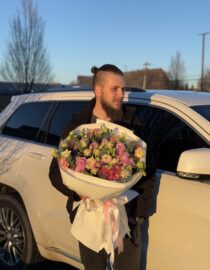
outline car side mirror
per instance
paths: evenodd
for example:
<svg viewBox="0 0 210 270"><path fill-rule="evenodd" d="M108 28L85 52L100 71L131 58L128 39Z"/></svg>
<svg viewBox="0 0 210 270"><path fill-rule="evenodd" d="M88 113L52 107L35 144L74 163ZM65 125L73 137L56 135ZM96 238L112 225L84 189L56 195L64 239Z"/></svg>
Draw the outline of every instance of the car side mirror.
<svg viewBox="0 0 210 270"><path fill-rule="evenodd" d="M185 151L181 154L179 159L176 174L180 177L185 179L196 180L209 180L210 182L210 148L197 148L199 149L194 149Z"/></svg>

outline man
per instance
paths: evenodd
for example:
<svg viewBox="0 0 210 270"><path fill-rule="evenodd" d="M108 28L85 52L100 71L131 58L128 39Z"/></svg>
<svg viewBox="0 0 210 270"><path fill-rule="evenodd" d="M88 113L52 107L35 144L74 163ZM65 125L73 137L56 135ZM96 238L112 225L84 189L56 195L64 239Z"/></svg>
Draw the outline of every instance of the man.
<svg viewBox="0 0 210 270"><path fill-rule="evenodd" d="M124 90L125 84L124 75L122 71L114 65L106 64L99 68L93 67L91 71L93 72L93 89L96 97L89 102L89 103L65 129L61 137L63 139L67 136L70 131L82 124L96 122L96 118L104 120L121 123L122 113L121 109L124 96ZM147 217L148 200L151 196L153 187L154 179L153 175L151 173L149 178L144 178L138 186L137 182L135 189L141 193L146 194L145 201L142 195L127 204L126 207L132 237L126 236L124 239L124 251L118 255L117 250L115 255L114 270L140 270L140 224L143 217ZM88 248L81 243L79 243L80 253L82 262L85 266L85 270L105 270L108 262L108 256L104 249L97 253ZM62 184L62 180L58 166L57 160L53 158L50 168L49 176L54 186L59 190L69 197L67 204L67 208L72 223L77 209L73 211L72 208L73 202L80 199L79 195L72 191L66 190Z"/></svg>

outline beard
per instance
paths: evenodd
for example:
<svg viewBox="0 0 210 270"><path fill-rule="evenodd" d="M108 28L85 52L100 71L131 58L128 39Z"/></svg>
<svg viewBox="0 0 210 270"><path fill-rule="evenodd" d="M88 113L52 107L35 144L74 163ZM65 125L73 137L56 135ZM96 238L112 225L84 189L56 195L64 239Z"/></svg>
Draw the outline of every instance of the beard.
<svg viewBox="0 0 210 270"><path fill-rule="evenodd" d="M107 102L102 99L101 102L102 107L107 113L109 117L110 117L113 122L119 121L121 120L123 115L122 111L122 107L121 105L119 109L114 109L116 108L111 107L111 105L107 103Z"/></svg>

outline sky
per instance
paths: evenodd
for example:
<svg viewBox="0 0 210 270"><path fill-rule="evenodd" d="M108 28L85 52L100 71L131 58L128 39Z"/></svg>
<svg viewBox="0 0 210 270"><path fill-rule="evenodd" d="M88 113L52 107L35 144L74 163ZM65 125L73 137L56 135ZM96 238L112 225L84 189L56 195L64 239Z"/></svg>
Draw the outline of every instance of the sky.
<svg viewBox="0 0 210 270"><path fill-rule="evenodd" d="M202 37L200 33L210 32L210 0L100 0L34 0L39 14L45 22L44 37L44 44L47 50L55 77L54 81L63 84L67 84L77 79L77 75L91 75L90 69L93 65L98 66L108 63L117 65L123 71L131 71L144 68L144 62L150 63L149 68L161 68L168 72L171 61L171 58L175 56L176 52L180 53L185 65L186 73L185 79L192 85L201 74ZM0 64L4 59L7 45L10 38L10 30L9 23L16 14L16 10L21 7L21 0L0 0ZM204 64L205 68L210 68L210 34L205 35L205 60Z"/></svg>

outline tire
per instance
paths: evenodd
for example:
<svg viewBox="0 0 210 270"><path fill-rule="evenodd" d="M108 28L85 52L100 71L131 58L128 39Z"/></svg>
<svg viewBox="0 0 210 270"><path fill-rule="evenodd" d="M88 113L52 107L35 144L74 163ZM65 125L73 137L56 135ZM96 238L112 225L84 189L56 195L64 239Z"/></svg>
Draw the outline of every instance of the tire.
<svg viewBox="0 0 210 270"><path fill-rule="evenodd" d="M40 261L41 257L39 254L36 243L34 239L32 231L29 220L23 206L22 206L18 200L11 196L7 195L0 195L0 270L24 270L29 269L30 265Z"/></svg>

